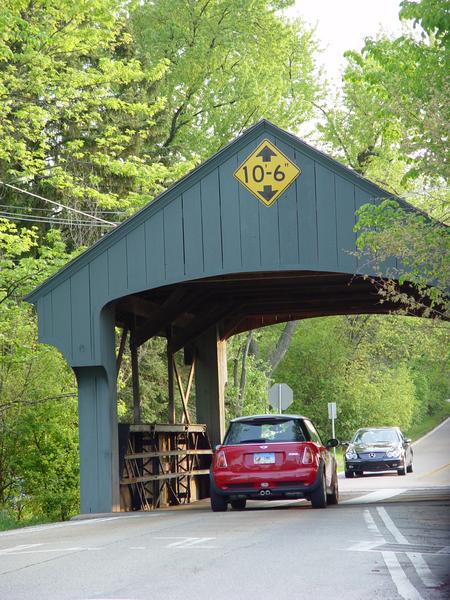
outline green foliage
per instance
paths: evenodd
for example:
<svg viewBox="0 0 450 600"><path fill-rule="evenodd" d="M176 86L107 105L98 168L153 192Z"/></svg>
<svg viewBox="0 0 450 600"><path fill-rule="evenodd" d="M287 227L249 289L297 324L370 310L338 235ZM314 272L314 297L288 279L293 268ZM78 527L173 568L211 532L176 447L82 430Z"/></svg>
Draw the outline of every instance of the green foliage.
<svg viewBox="0 0 450 600"><path fill-rule="evenodd" d="M415 26L418 23L428 35L433 35L439 38L443 38L447 43L450 30L450 13L448 0L421 0L421 2L407 0L403 0L400 4L401 8L400 13L400 17L404 19L414 19Z"/></svg>
<svg viewBox="0 0 450 600"><path fill-rule="evenodd" d="M160 190L169 176L167 167L154 161L149 153L155 141L154 132L155 120L165 104L155 88L166 67L163 61L144 71L132 52L130 35L127 29L127 13L119 0L85 0L75 3L70 0L39 0L33 3L26 0L6 0L1 7L0 70L0 180L16 183L66 205L95 212L102 209L133 211ZM36 206L9 189L4 198L10 204ZM68 231L77 245L86 241L75 227Z"/></svg>
<svg viewBox="0 0 450 600"><path fill-rule="evenodd" d="M358 213L359 248L380 273L383 260L390 257L399 259L398 268L389 273L389 279L375 281L383 301L387 299L396 303L402 311L436 317L449 316L448 296L450 260L448 229L441 223L448 223L449 198L447 184L449 174L448 143L450 118L448 105L449 78L448 27L449 21L448 2L441 0L422 0L416 3L405 0L401 3L401 19L413 19L421 35L410 29L396 39L381 37L375 40L367 39L361 52L348 52L341 105L327 112L327 121L322 129L324 138L340 159L389 190L408 197L410 202L434 217L434 221L412 211L401 210L393 202L385 201L379 206L364 206ZM407 293L398 284L407 281L413 285L415 292Z"/></svg>
<svg viewBox="0 0 450 600"><path fill-rule="evenodd" d="M280 9L292 4L292 0L205 0L201 1L171 0L158 0L141 2L132 15L133 29L141 60L152 67L164 61L168 68L162 77L160 91L167 101L164 114L166 134L161 151L185 158L204 159L263 116L272 120L282 127L295 127L311 116L312 104L320 92L319 76L315 71L313 54L315 47L311 33L299 22L289 23L279 16Z"/></svg>
<svg viewBox="0 0 450 600"><path fill-rule="evenodd" d="M5 0L0 11L1 36L0 41L0 179L66 205L117 221L135 211L250 124L265 116L292 128L311 115L311 101L317 97L319 87L313 61L314 46L311 35L298 23L287 24L277 12L287 1L219 0L192 3L184 0L124 3L119 0L85 0L75 3L70 0ZM63 210L58 215L73 221L63 227L65 239L77 246L94 242L105 228L84 223L85 217ZM10 206L24 207L29 219L35 214L32 209L49 206L7 188L2 198ZM49 212L50 221L57 214Z"/></svg>
<svg viewBox="0 0 450 600"><path fill-rule="evenodd" d="M390 287L381 288L383 295L391 300L397 301L401 310L413 312L418 309L423 309L424 316L433 316L450 317L450 304L448 293L450 286L450 233L448 227L438 222L434 222L418 212L403 210L396 201L386 200L379 205L365 205L358 212L358 221L355 228L359 233L357 244L362 253L367 255L377 271L381 274L381 265L387 258L396 257L401 263L400 269L392 267L388 277L402 284L407 281L413 284L417 291L417 297L403 293L397 287L393 280Z"/></svg>
<svg viewBox="0 0 450 600"><path fill-rule="evenodd" d="M139 370L141 375L140 380L141 413L143 422L153 422L164 423L168 421L167 361L166 352L166 343L164 339L156 337L151 339L139 348ZM128 350L124 355L118 379L118 393L119 415L120 421L127 423L133 422L133 405L130 354ZM178 407L177 415L181 415L181 406Z"/></svg>
<svg viewBox="0 0 450 600"><path fill-rule="evenodd" d="M408 188L408 180L449 178L447 143L449 128L448 96L449 86L449 56L442 27L448 22L448 4L440 0L423 0L419 3L404 2L401 15L405 18L415 18L430 35L419 38L411 30L394 40L384 37L374 40L368 38L361 52L346 52L348 64L344 74L342 105L329 111L327 122L323 129L324 138L339 157L355 169L394 191L401 192ZM433 35L431 31L439 31L442 35Z"/></svg>
<svg viewBox="0 0 450 600"><path fill-rule="evenodd" d="M449 347L449 329L447 325L437 325L432 322L415 318L366 316L362 317L341 317L323 318L300 322L287 356L276 372L276 380L287 383L294 389L294 403L289 411L305 414L314 420L325 437L331 436L327 412L327 402L336 402L338 407L337 434L340 439L348 439L356 428L364 426L396 425L406 429L422 420L425 416L437 412L450 394L450 380L443 376L450 357L447 349L443 354L442 349Z"/></svg>
<svg viewBox="0 0 450 600"><path fill-rule="evenodd" d="M36 230L18 229L15 224L2 220L0 224L0 506L14 512L18 519L39 515L49 518L66 518L76 509L78 490L78 465L75 390L74 378L60 354L53 348L38 344L36 322L31 306L22 302L22 296L51 274L71 257L65 252L59 232L50 231L40 247Z"/></svg>

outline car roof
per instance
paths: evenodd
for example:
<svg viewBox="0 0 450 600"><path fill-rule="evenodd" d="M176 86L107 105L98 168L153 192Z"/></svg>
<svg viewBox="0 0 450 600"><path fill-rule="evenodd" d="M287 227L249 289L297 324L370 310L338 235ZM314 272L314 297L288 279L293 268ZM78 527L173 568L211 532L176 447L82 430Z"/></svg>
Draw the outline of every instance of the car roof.
<svg viewBox="0 0 450 600"><path fill-rule="evenodd" d="M250 421L259 419L263 420L268 418L278 420L293 419L297 419L301 420L309 418L300 415L288 414L260 414L258 415L246 416L234 418L235 419L230 420L230 423L237 422L244 422L248 420Z"/></svg>
<svg viewBox="0 0 450 600"><path fill-rule="evenodd" d="M385 427L372 427L360 428L356 431L368 431L387 430L394 430L399 431L400 429L399 427L395 426L387 426Z"/></svg>

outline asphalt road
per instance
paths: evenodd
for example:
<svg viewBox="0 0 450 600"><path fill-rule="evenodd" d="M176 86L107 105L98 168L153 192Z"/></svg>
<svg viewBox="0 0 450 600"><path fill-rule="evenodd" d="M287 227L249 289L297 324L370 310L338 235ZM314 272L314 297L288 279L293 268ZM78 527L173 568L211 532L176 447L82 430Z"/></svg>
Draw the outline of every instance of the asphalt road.
<svg viewBox="0 0 450 600"><path fill-rule="evenodd" d="M250 502L246 510L212 514L206 501L176 509L68 522L0 533L0 600L7 600L160 600L198 600L285 599L344 600L449 599L450 592L450 425L450 420L415 446L414 473L401 477L396 474L382 474L349 480L340 479L341 504L314 511L306 501L267 503Z"/></svg>

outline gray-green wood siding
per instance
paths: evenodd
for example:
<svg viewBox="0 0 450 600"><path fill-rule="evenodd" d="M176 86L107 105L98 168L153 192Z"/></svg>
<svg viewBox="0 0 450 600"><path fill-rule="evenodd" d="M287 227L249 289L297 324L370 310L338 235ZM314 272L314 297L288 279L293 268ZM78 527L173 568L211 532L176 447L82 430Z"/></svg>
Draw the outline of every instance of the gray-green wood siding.
<svg viewBox="0 0 450 600"><path fill-rule="evenodd" d="M342 166L273 127L264 123L227 148L217 160L207 162L167 193L136 215L90 250L63 273L43 286L31 300L37 302L40 340L57 346L72 366L102 365L99 337L99 317L102 307L115 299L137 292L191 279L242 272L293 270L304 270L352 273L363 270L351 253L355 250L355 210L366 202L380 202L380 190ZM259 201L234 178L233 173L262 140L267 138L301 168L301 175L272 206L267 207Z"/></svg>

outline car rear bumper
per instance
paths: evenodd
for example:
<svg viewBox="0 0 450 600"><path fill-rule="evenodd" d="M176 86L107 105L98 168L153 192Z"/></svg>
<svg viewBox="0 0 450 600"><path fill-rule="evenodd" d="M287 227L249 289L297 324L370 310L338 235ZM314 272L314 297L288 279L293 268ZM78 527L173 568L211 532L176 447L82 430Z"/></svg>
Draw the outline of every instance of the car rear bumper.
<svg viewBox="0 0 450 600"><path fill-rule="evenodd" d="M346 461L345 466L345 470L350 472L365 471L380 472L378 471L396 470L404 466L403 459L385 459L383 460L358 460Z"/></svg>
<svg viewBox="0 0 450 600"><path fill-rule="evenodd" d="M322 469L318 469L317 475L312 484L297 484L296 482L284 481L278 481L272 485L265 487L261 487L243 482L238 485L231 486L226 489L222 489L216 484L212 470L210 473L210 485L216 494L230 500L242 499L261 500L269 500L292 499L308 498L321 484L321 473Z"/></svg>

